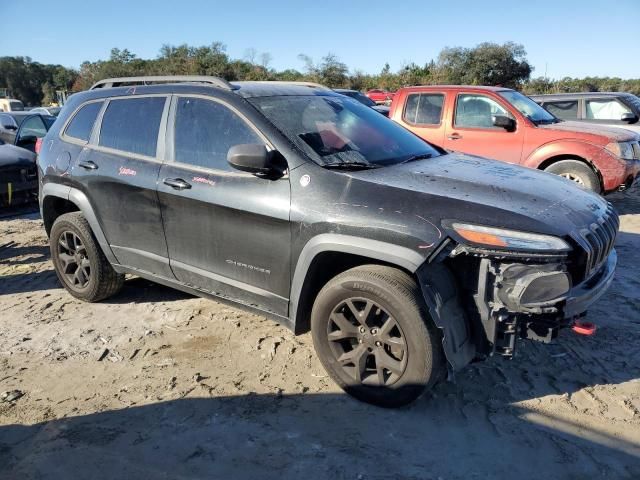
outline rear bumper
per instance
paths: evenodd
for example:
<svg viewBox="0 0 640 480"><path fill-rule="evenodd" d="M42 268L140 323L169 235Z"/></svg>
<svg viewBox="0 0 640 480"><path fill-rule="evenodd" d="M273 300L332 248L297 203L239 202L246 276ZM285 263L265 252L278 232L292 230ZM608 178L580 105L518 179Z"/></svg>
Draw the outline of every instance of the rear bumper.
<svg viewBox="0 0 640 480"><path fill-rule="evenodd" d="M583 313L605 293L610 286L613 280L617 263L617 254L614 248L597 272L585 281L571 289L567 298L564 310L564 318L572 318Z"/></svg>

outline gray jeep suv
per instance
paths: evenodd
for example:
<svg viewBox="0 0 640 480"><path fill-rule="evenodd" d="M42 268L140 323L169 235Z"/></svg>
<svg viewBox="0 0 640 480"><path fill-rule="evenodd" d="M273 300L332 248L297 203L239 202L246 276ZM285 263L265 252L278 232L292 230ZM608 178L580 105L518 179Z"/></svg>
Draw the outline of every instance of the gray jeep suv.
<svg viewBox="0 0 640 480"><path fill-rule="evenodd" d="M362 400L385 406L406 405L432 384L473 361L495 354L512 357L520 337L550 342L561 328L579 323L586 310L609 287L616 264L617 215L606 201L560 177L503 163L441 150L357 101L317 85L270 82L229 82L213 77L148 77L105 80L71 97L44 140L38 160L41 214L50 240L52 259L59 280L73 296L94 303L117 293L128 273L268 316L300 333L310 330L317 353L328 373L343 389Z"/></svg>

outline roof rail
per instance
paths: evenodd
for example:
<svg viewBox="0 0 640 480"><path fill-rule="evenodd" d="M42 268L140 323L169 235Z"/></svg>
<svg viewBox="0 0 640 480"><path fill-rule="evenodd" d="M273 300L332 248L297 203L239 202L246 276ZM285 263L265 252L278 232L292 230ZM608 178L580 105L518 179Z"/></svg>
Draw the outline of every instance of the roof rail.
<svg viewBox="0 0 640 480"><path fill-rule="evenodd" d="M270 84L289 85L296 85L327 90L331 90L330 88L324 85L317 83L313 82L301 81L275 81L264 80L260 81L249 81L248 83Z"/></svg>
<svg viewBox="0 0 640 480"><path fill-rule="evenodd" d="M146 85L158 83L200 83L209 84L213 86L227 90L238 89L222 78L211 76L181 75L174 76L147 76L131 77L109 78L98 81L89 89L108 88L120 86L137 85Z"/></svg>

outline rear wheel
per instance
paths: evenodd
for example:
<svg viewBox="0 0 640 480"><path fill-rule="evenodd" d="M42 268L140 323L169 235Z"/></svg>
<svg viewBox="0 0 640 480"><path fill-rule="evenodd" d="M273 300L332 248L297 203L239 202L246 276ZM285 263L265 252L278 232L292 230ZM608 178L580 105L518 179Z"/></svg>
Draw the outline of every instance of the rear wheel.
<svg viewBox="0 0 640 480"><path fill-rule="evenodd" d="M59 280L71 295L82 300L90 302L98 302L118 292L124 283L124 275L117 273L105 257L93 235L86 219L78 212L63 214L55 220L50 233L50 245L51 255L55 270Z"/></svg>
<svg viewBox="0 0 640 480"><path fill-rule="evenodd" d="M426 388L433 385L443 374L444 364L439 335L427 317L419 289L414 280L407 273L385 266L368 265L351 269L333 278L319 293L313 307L311 323L314 346L324 367L333 380L348 393L363 401L385 407L394 407L407 404L419 397Z"/></svg>
<svg viewBox="0 0 640 480"><path fill-rule="evenodd" d="M576 183L584 188L597 193L601 193L601 188L599 179L597 175L590 166L578 160L562 160L548 166L544 171L561 176Z"/></svg>

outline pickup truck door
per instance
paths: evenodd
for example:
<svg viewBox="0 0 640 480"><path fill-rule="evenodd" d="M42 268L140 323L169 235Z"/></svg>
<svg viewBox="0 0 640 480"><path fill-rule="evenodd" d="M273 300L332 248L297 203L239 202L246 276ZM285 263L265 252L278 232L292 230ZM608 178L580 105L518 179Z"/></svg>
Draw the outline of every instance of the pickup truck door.
<svg viewBox="0 0 640 480"><path fill-rule="evenodd" d="M404 103L404 109L402 113L402 124L411 131L423 139L440 147L445 148L444 143L445 131L443 114L446 96L444 92L429 92L419 93L407 93Z"/></svg>
<svg viewBox="0 0 640 480"><path fill-rule="evenodd" d="M504 115L515 119L514 115L510 113L507 107L496 99L484 94L471 92L467 93L458 93L446 127L445 135L444 148L464 153L480 156L512 163L520 163L521 159L524 137L524 126L517 123L514 131L508 131L501 127L494 127L492 117L496 115Z"/></svg>
<svg viewBox="0 0 640 480"><path fill-rule="evenodd" d="M233 169L227 162L227 152L234 144L269 144L246 118L230 106L210 97L174 96L167 134L170 161L162 166L157 184L171 267L178 280L216 295L281 315L287 315L290 284L290 257L291 235L289 218L290 206L290 186L288 176L277 179L267 179Z"/></svg>

